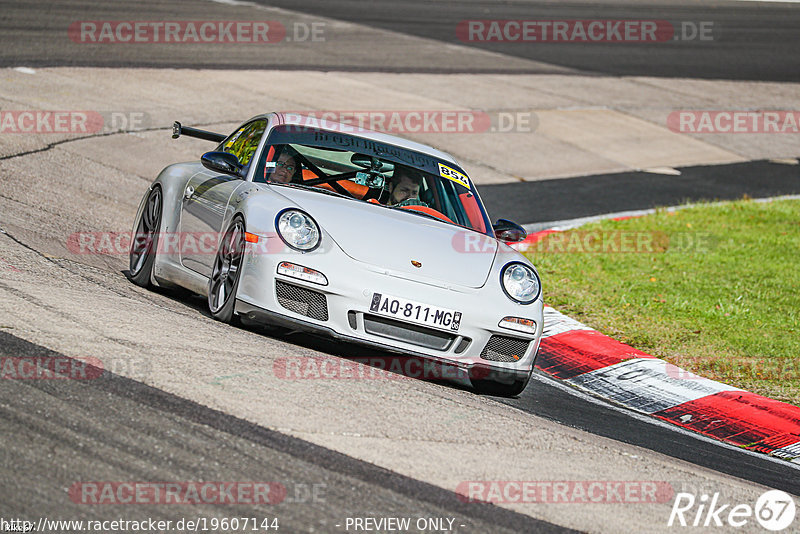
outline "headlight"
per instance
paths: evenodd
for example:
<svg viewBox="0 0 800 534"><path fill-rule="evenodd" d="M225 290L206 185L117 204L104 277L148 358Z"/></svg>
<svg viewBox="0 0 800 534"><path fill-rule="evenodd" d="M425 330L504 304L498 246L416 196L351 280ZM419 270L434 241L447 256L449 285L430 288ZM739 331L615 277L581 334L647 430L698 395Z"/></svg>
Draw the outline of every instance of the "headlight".
<svg viewBox="0 0 800 534"><path fill-rule="evenodd" d="M534 270L525 264L519 263L509 263L503 270L501 276L501 283L504 290L511 299L522 304L527 304L533 302L539 297L541 290L541 284L538 276Z"/></svg>
<svg viewBox="0 0 800 534"><path fill-rule="evenodd" d="M303 212L295 209L288 209L281 212L276 219L276 226L277 232L281 239L291 248L304 252L310 251L316 248L320 242L320 233L318 225L310 216Z"/></svg>

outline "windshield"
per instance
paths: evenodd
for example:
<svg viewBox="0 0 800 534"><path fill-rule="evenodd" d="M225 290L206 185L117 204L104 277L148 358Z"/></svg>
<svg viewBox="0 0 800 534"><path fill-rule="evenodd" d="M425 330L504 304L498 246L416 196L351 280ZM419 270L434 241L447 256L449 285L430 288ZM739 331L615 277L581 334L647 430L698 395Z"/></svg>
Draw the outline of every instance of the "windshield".
<svg viewBox="0 0 800 534"><path fill-rule="evenodd" d="M284 125L273 128L256 169L254 181L282 185L308 188L326 193L332 193L381 206L405 210L414 215L429 217L489 234L491 225L472 183L460 167L431 155L343 133L310 128Z"/></svg>

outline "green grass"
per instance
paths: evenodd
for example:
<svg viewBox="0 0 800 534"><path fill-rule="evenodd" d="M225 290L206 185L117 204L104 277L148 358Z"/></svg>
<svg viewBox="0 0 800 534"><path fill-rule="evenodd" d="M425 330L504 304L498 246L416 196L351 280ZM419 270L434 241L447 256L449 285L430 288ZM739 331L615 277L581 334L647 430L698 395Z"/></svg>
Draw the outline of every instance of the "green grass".
<svg viewBox="0 0 800 534"><path fill-rule="evenodd" d="M655 214L639 218L595 223L567 232L550 235L526 252L540 272L546 302L555 308L612 337L697 374L779 400L800 406L800 200L785 200L763 203L744 200L736 202L698 205L675 211L658 210Z"/></svg>

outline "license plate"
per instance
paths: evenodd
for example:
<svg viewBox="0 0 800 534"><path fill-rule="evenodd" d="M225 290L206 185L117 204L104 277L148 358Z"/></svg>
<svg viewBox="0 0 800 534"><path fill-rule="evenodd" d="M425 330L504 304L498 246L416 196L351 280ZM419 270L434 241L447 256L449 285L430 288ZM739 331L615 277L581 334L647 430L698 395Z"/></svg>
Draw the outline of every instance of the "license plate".
<svg viewBox="0 0 800 534"><path fill-rule="evenodd" d="M407 299L379 293L373 293L370 310L374 313L395 318L404 321L454 331L458 331L463 313L453 310L421 303Z"/></svg>

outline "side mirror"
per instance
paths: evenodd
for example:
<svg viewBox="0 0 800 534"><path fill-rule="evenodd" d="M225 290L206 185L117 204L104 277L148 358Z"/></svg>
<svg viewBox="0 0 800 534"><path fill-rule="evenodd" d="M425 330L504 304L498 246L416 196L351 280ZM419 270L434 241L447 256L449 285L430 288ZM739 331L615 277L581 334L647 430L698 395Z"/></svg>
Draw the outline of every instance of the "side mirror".
<svg viewBox="0 0 800 534"><path fill-rule="evenodd" d="M522 241L527 237L527 231L519 225L511 221L504 219L498 219L496 223L493 224L494 233L496 238L507 243L514 243Z"/></svg>
<svg viewBox="0 0 800 534"><path fill-rule="evenodd" d="M201 161L204 167L214 171L239 177L243 168L237 157L232 154L224 152L211 151L206 153L201 156Z"/></svg>

